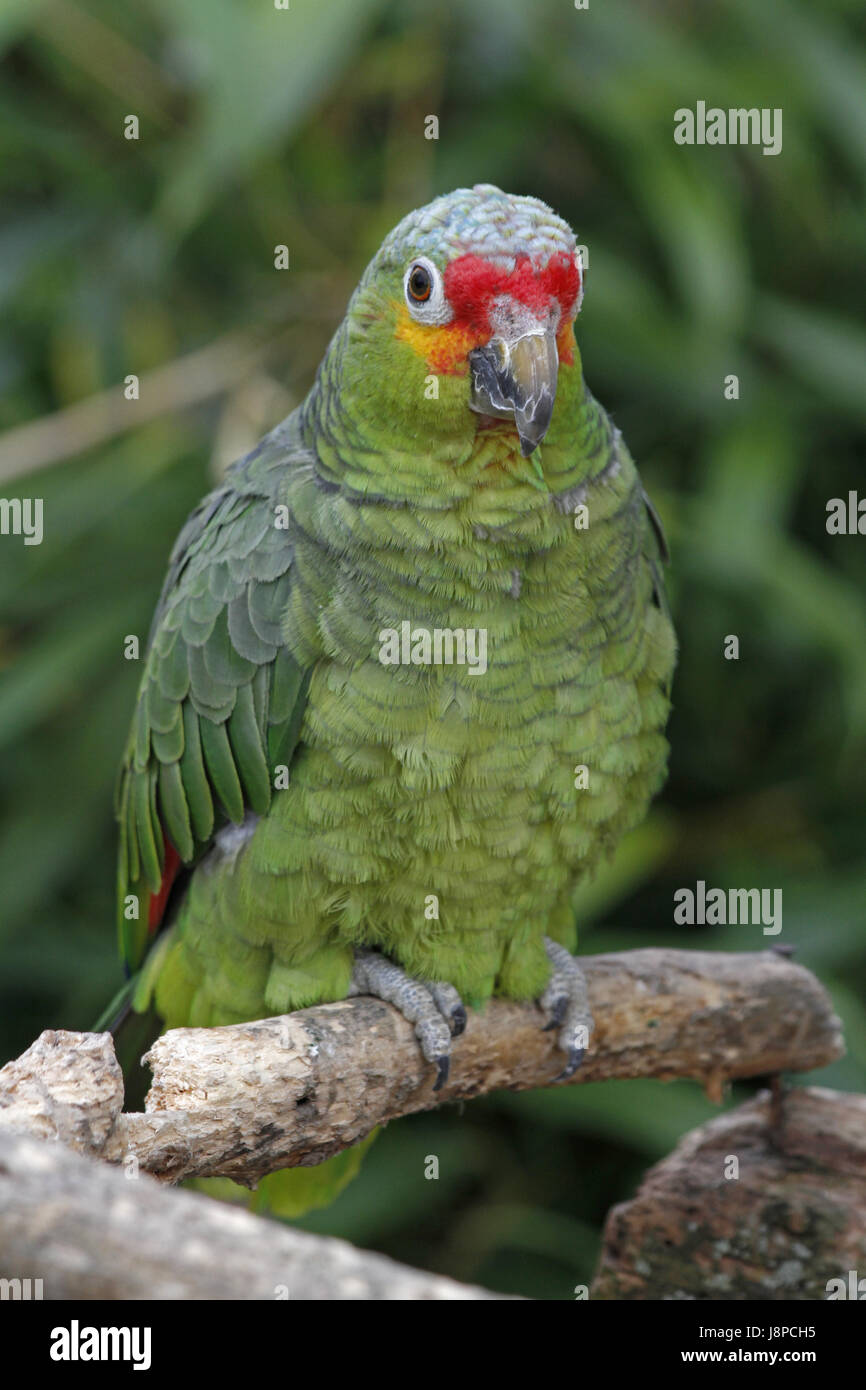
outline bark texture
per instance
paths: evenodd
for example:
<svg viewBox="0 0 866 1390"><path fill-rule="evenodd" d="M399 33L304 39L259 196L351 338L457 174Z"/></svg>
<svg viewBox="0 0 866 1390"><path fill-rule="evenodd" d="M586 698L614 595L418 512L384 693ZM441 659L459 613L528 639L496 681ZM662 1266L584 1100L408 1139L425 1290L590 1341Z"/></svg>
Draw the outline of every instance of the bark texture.
<svg viewBox="0 0 866 1390"><path fill-rule="evenodd" d="M537 1006L493 1000L482 1013L471 1012L465 1034L454 1043L450 1083L434 1094L434 1069L422 1058L411 1026L389 1005L364 996L262 1021L222 1028L173 1030L160 1037L146 1056L154 1075L144 1113L121 1114L120 1076L109 1035L46 1033L20 1058L0 1071L0 1122L118 1163L134 1161L143 1169L175 1183L186 1177L223 1175L250 1186L266 1173L288 1166L313 1164L361 1140L376 1126L406 1114L501 1089L523 1090L549 1085L562 1069L562 1058ZM570 1084L614 1078L695 1077L719 1100L727 1079L822 1067L843 1054L841 1029L826 992L809 971L771 950L750 954L640 950L581 959L597 1026L584 1062Z"/></svg>
<svg viewBox="0 0 866 1390"><path fill-rule="evenodd" d="M849 1288L852 1270L866 1276L866 1097L816 1088L788 1091L779 1101L770 1091L698 1128L683 1139L674 1152L647 1173L635 1198L612 1209L606 1222L602 1255L590 1297L613 1300L825 1300L840 1288L829 1281L842 1279Z"/></svg>
<svg viewBox="0 0 866 1390"><path fill-rule="evenodd" d="M477 1300L496 1299L496 1295L406 1267L380 1255L360 1251L343 1241L315 1236L274 1223L195 1193L172 1191L143 1173L134 1178L57 1144L36 1141L11 1130L0 1130L0 1276L4 1298L41 1296L46 1299L141 1300Z"/></svg>

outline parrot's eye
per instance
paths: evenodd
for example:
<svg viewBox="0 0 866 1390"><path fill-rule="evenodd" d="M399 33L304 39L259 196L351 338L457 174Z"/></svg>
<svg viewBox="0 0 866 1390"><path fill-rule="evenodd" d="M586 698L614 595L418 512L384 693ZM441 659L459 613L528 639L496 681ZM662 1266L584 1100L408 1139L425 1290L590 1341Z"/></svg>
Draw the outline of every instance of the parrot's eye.
<svg viewBox="0 0 866 1390"><path fill-rule="evenodd" d="M416 264L410 270L407 282L407 287L410 298L417 302L428 300L432 291L432 279L428 270L423 264Z"/></svg>
<svg viewBox="0 0 866 1390"><path fill-rule="evenodd" d="M452 315L445 296L442 278L436 266L427 257L418 257L409 264L404 276L404 291L407 304L413 317L423 324L440 324L448 321Z"/></svg>

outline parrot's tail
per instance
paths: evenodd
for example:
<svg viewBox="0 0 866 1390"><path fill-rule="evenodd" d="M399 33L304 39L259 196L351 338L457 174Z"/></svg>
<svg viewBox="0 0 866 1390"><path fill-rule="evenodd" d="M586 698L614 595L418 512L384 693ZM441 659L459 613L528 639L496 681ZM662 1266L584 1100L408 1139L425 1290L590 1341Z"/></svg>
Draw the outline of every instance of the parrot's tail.
<svg viewBox="0 0 866 1390"><path fill-rule="evenodd" d="M148 1088L147 1071L141 1065L141 1059L163 1029L162 1021L153 1009L149 1008L142 1012L136 1011L134 998L140 980L137 975L127 980L111 1001L93 1027L94 1032L110 1032L114 1038L115 1052L123 1074L125 1090L124 1107L127 1111L142 1109Z"/></svg>
<svg viewBox="0 0 866 1390"><path fill-rule="evenodd" d="M108 1004L90 1031L98 1033L108 1031L114 1035L132 1008L132 999L136 985L135 977L127 980Z"/></svg>
<svg viewBox="0 0 866 1390"><path fill-rule="evenodd" d="M184 1184L219 1200L246 1205L250 1211L287 1220L295 1219L311 1211L329 1206L358 1174L365 1153L380 1131L376 1128L360 1143L314 1166L297 1167L280 1170L262 1178L252 1192L226 1178L190 1179Z"/></svg>

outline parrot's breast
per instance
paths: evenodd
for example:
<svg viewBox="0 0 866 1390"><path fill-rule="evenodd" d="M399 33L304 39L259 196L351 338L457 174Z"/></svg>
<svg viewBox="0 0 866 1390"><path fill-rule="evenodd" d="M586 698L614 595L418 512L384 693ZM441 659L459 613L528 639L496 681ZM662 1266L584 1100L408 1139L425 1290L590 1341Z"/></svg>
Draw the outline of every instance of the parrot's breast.
<svg viewBox="0 0 866 1390"><path fill-rule="evenodd" d="M193 989L193 1020L217 1022L278 1012L346 994L354 944L378 947L415 976L451 981L471 1005L495 993L524 998L539 995L550 972L542 941L547 934L573 949L576 933L570 899L576 885L644 814L664 775L667 747L663 733L675 647L669 621L654 599L652 570L643 557L647 526L637 475L626 455L621 466L606 469L597 485L556 497L540 495L524 525L495 527L459 519L356 510L345 521L356 533L317 540L311 498L297 555L299 596L284 624L293 650L318 642L325 648L313 665L300 742L287 782L241 849L230 857L215 850L195 871L180 925L184 971ZM579 524L589 503L590 525Z"/></svg>

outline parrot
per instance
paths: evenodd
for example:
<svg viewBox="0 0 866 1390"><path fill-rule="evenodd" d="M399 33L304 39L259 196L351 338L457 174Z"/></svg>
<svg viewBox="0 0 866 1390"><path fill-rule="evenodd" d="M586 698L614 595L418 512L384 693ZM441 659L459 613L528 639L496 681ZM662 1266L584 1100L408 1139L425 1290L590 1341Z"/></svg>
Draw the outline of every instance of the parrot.
<svg viewBox="0 0 866 1390"><path fill-rule="evenodd" d="M663 583L665 537L621 434L585 384L574 328L584 293L584 265L571 227L541 200L480 183L436 198L398 223L366 267L304 401L228 471L179 531L151 627L132 724L118 780L118 931L129 977L128 1012L153 1015L164 1028L230 1025L367 993L390 1003L411 1023L435 1090L448 1080L453 1041L491 997L539 1002L542 1025L556 1029L564 1080L580 1067L594 1029L577 949L573 891L643 817L666 775L668 714L677 646ZM313 1168L272 1174L274 1210L294 1214L333 1199L357 1166L343 1153Z"/></svg>

